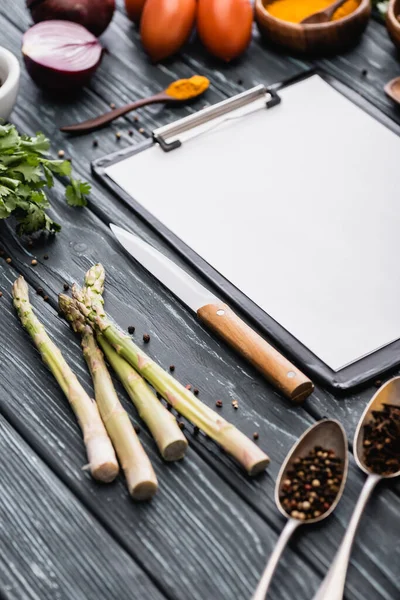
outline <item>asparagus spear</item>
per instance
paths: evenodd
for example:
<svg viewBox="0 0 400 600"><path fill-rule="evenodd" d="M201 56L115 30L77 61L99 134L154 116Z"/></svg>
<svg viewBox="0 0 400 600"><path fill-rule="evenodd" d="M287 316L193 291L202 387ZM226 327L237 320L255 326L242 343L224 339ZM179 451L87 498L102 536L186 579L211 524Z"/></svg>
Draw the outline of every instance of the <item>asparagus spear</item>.
<svg viewBox="0 0 400 600"><path fill-rule="evenodd" d="M32 338L41 355L43 360L50 370L68 399L81 427L85 444L91 473L94 478L104 482L111 482L118 473L119 469L114 450L99 414L96 403L90 398L82 387L57 347L48 336L43 325L36 317L29 300L29 293L27 284L21 275L14 283L12 291L15 306L22 324Z"/></svg>
<svg viewBox="0 0 400 600"><path fill-rule="evenodd" d="M97 339L108 361L116 373L138 411L139 415L147 425L155 440L162 456L167 462L182 459L187 449L188 444L184 435L178 426L175 418L161 403L140 375L124 360L118 354L106 341L103 336L98 335ZM99 311L103 311L103 299L102 295L104 287L105 273L103 266L99 264L94 266L85 274L85 287L80 291L75 284L72 290L75 298L82 301L85 306L89 309L97 307Z"/></svg>
<svg viewBox="0 0 400 600"><path fill-rule="evenodd" d="M147 425L154 438L162 456L167 461L174 461L183 458L188 446L187 440L178 426L175 418L158 399L144 380L112 347L100 333L97 339L109 363L112 367L120 380L138 411L139 415Z"/></svg>
<svg viewBox="0 0 400 600"><path fill-rule="evenodd" d="M242 465L249 475L254 475L264 470L269 465L269 457L245 435L198 399L193 394L159 366L134 343L131 338L122 333L107 317L103 308L103 302L97 298L90 308L76 299L76 307L115 350L117 354L134 367L176 410L218 443ZM99 265L96 269L99 273Z"/></svg>
<svg viewBox="0 0 400 600"><path fill-rule="evenodd" d="M74 330L82 336L82 343L83 353L92 377L97 405L105 426L114 446L120 463L124 471L129 491L134 500L148 500L155 494L158 488L157 479L150 461L134 429L127 413L123 408L117 395L101 351L96 342L92 328L86 324L80 312L74 310L72 298L64 297L59 304L62 311Z"/></svg>

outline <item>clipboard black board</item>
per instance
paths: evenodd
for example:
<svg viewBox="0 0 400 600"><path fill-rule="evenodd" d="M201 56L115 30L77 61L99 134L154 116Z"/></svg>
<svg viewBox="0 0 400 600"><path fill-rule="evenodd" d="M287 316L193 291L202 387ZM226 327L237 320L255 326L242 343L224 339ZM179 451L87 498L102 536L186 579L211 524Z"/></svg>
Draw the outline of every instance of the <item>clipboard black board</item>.
<svg viewBox="0 0 400 600"><path fill-rule="evenodd" d="M177 252L207 280L218 294L225 298L230 305L241 311L256 328L286 356L313 379L324 384L337 391L347 391L367 383L400 364L400 339L380 349L350 365L335 372L275 320L220 274L178 237L174 234L139 203L108 177L105 171L107 167L127 157L143 151L156 143L156 139L149 139L142 143L101 158L92 163L92 172L101 182L146 222ZM400 136L400 127L359 94L337 79L317 69L312 70L268 88L272 93L272 107L276 102L276 94L282 89L316 74L323 78L326 82L360 108L393 132Z"/></svg>

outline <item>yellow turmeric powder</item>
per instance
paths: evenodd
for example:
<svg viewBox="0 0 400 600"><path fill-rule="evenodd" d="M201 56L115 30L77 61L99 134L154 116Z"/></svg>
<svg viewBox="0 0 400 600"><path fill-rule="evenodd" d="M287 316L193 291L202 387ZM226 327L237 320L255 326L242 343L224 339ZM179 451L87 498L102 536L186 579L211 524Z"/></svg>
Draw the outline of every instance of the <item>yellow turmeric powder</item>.
<svg viewBox="0 0 400 600"><path fill-rule="evenodd" d="M170 96L178 100L188 100L197 96L201 94L206 91L209 86L210 82L207 78L202 76L197 75L188 79L184 79L178 80L169 85L165 92Z"/></svg>
<svg viewBox="0 0 400 600"><path fill-rule="evenodd" d="M275 0L271 3L265 4L265 8L270 14L279 19L290 22L298 23L316 12L323 10L332 4L332 0ZM347 0L342 6L335 11L332 20L336 20L341 19L355 11L358 7L361 0Z"/></svg>

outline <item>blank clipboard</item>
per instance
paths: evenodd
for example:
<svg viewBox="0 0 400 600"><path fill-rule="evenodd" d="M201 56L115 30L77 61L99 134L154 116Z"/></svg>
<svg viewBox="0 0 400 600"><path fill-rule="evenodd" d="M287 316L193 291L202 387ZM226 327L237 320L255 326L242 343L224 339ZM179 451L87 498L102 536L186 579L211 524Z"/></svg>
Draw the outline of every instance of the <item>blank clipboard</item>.
<svg viewBox="0 0 400 600"><path fill-rule="evenodd" d="M400 363L400 202L399 185L400 145L399 128L362 98L335 79L314 72L273 88L257 87L154 131L152 140L93 162L94 173L144 218L235 306L241 309L276 346L313 377L341 389L348 389L371 379Z"/></svg>

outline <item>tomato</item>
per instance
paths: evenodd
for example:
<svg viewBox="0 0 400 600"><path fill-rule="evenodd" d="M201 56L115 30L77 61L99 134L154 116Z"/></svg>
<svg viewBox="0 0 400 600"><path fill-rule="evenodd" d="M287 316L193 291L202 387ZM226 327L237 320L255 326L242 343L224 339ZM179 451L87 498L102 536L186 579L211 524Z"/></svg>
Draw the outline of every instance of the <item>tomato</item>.
<svg viewBox="0 0 400 600"><path fill-rule="evenodd" d="M130 20L134 21L135 23L139 22L146 0L125 0L125 4L126 12Z"/></svg>
<svg viewBox="0 0 400 600"><path fill-rule="evenodd" d="M204 45L211 54L225 61L229 61L243 53L250 42L252 34L253 11L250 0L198 0L197 21L197 27L199 36Z"/></svg>
<svg viewBox="0 0 400 600"><path fill-rule="evenodd" d="M176 53L188 39L193 28L196 15L196 0L146 0L141 19L140 30L142 43L145 49L153 61L158 61L166 58Z"/></svg>

